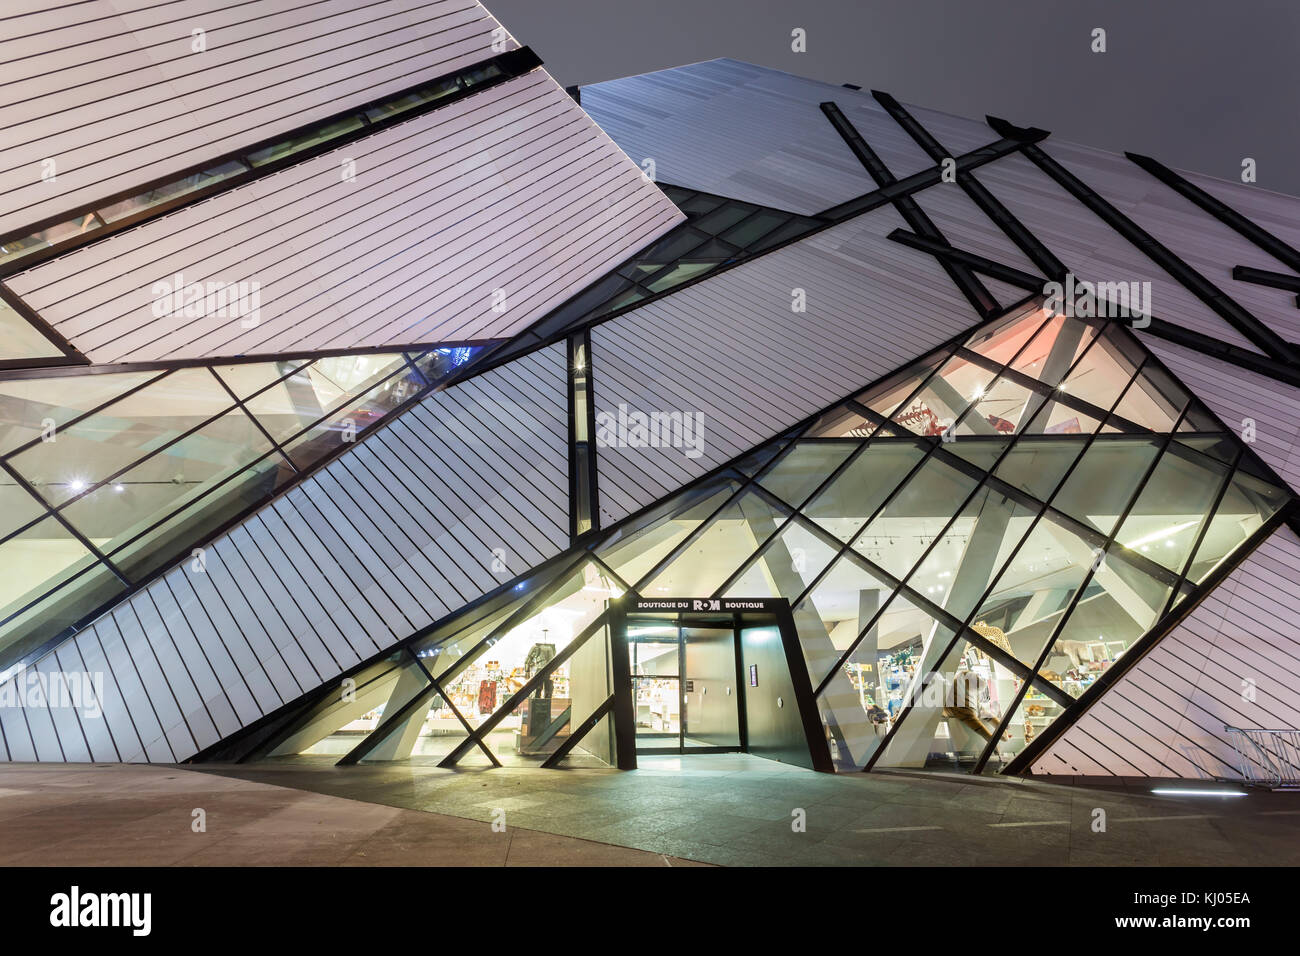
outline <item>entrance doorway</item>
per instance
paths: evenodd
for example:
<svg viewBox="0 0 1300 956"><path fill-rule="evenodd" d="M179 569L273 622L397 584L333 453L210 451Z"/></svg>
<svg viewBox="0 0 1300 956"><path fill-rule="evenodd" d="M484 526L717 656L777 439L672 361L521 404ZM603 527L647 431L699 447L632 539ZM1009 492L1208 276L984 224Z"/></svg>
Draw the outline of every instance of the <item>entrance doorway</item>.
<svg viewBox="0 0 1300 956"><path fill-rule="evenodd" d="M636 597L611 603L609 628L613 693L610 703L619 769L635 769L637 754L697 754L743 752L824 772L833 770L827 740L818 712L788 602L784 599L648 599Z"/></svg>
<svg viewBox="0 0 1300 956"><path fill-rule="evenodd" d="M627 647L632 684L637 754L716 753L747 750L740 666L741 656L741 628L733 615L666 614L629 616L626 620Z"/></svg>

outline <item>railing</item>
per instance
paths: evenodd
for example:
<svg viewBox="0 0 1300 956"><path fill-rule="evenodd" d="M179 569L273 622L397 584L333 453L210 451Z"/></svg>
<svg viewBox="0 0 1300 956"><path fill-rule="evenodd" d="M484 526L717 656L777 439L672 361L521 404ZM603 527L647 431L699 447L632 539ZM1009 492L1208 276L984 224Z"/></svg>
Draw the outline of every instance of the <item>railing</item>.
<svg viewBox="0 0 1300 956"><path fill-rule="evenodd" d="M1243 780L1247 785L1275 789L1283 787L1300 787L1300 730L1290 729L1275 730L1234 728L1225 725L1225 734L1238 755L1238 765Z"/></svg>

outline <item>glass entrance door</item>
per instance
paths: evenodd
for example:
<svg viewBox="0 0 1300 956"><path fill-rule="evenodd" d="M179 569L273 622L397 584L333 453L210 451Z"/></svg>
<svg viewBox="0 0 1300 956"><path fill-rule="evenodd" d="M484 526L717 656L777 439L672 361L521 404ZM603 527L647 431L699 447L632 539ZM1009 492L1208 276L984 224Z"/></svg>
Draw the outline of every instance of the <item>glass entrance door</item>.
<svg viewBox="0 0 1300 956"><path fill-rule="evenodd" d="M681 632L684 664L682 683L683 702L682 723L683 746L686 750L705 748L740 749L739 696L735 627L730 621L725 624L692 623L688 619L682 623Z"/></svg>
<svg viewBox="0 0 1300 956"><path fill-rule="evenodd" d="M735 625L730 616L714 620L672 615L628 617L626 634L633 689L637 753L673 753L738 750L743 746L737 664L737 642Z"/></svg>

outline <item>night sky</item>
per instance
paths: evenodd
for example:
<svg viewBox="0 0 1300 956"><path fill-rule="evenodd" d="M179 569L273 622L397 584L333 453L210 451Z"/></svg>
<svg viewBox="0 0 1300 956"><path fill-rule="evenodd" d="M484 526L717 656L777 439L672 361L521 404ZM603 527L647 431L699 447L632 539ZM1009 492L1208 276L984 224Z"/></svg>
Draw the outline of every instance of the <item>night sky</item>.
<svg viewBox="0 0 1300 956"><path fill-rule="evenodd" d="M581 84L727 56L838 84L846 82L890 92L903 102L979 119L988 113L1050 130L1054 137L1110 150L1144 152L1172 166L1238 181L1243 157L1257 160L1258 187L1300 196L1300 3L1295 0L778 0L483 0L520 41L533 47L562 85ZM808 52L792 53L790 35L795 26L807 30ZM1091 52L1091 32L1096 26L1107 30L1107 53Z"/></svg>

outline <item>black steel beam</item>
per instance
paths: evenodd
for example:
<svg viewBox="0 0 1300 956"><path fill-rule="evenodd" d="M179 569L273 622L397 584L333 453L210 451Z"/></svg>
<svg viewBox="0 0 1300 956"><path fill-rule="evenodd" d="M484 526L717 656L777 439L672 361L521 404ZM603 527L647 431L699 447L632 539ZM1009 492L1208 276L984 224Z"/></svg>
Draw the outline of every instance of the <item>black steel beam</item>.
<svg viewBox="0 0 1300 956"><path fill-rule="evenodd" d="M1124 155L1141 168L1223 223L1239 233L1257 246L1294 270L1300 273L1300 251L1266 230L1213 196L1190 182L1173 170L1152 158L1127 151Z"/></svg>

